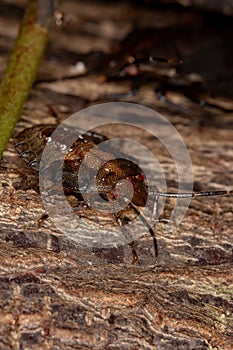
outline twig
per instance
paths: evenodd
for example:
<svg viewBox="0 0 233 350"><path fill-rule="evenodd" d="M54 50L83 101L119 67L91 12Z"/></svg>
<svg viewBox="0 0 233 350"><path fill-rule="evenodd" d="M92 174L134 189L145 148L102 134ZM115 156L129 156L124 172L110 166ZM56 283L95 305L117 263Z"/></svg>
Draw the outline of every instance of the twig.
<svg viewBox="0 0 233 350"><path fill-rule="evenodd" d="M13 51L8 61L6 69L4 73L0 87L0 159L13 131L15 125L21 114L22 108L29 94L37 73L38 67L44 52L48 38L48 30L52 17L52 13L46 13L46 18L40 18L40 12L41 1L33 0L28 2L26 10ZM51 1L47 1L51 6Z"/></svg>

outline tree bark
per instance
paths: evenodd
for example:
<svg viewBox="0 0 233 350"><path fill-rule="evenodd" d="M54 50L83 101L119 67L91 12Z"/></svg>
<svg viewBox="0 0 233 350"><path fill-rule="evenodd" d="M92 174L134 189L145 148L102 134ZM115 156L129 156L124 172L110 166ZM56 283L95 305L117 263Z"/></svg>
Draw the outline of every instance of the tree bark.
<svg viewBox="0 0 233 350"><path fill-rule="evenodd" d="M136 262L132 253L132 246L127 245L109 249L82 246L59 232L50 219L39 221L45 212L39 192L37 173L27 167L14 148L15 137L10 143L0 164L0 312L0 349L88 349L129 350L144 349L191 349L195 350L220 349L228 350L233 349L233 293L232 196L194 198L181 224L172 232L166 232L166 225L160 223L155 226L159 257L155 258L151 236L147 233L133 245L138 257ZM69 36L76 38L76 32L79 28L79 51L91 50L91 46L97 43L101 49L110 48L114 40L123 38L128 29L119 37L119 31L113 30L111 38L101 36L101 23L107 25L104 18L111 22L114 29L116 13L121 15L119 21L124 29L127 4L110 4L106 6L95 2L86 4L70 1L63 4L69 20L65 28L58 33L54 30L50 51L42 66L38 81L26 105L15 135L26 127L39 124L58 123L71 114L93 103L107 101L102 97L107 94L127 91L129 87L125 82L107 82L100 84L100 75L92 73L80 78L56 81L56 74L67 74L69 62L65 61L70 54ZM225 189L231 190L233 149L232 144L233 113L212 108L201 109L179 95L179 103L185 103L188 108L197 108L198 112L195 118L173 108L156 99L153 86L146 84L131 101L151 107L163 114L177 128L191 155L196 190ZM175 190L175 181L167 152L141 129L133 135L122 126L113 127L109 126L106 131L108 137L119 137L128 132L128 137L133 136L156 154L160 162L167 165L165 169L166 178L170 187ZM54 69L49 71L51 82L43 82L45 68L51 64L50 55L63 49L64 53ZM86 223L82 233L99 230L87 212ZM215 102L232 111L232 101L216 97ZM93 16L98 20L96 42L90 33ZM168 200L161 217L167 217L174 204L173 200ZM12 12L12 29L18 23L17 12ZM151 10L146 9L142 14L152 22ZM139 14L132 11L128 26ZM169 97L176 98L176 94L171 92ZM76 13L76 20L72 19L72 13ZM83 31L79 27L81 18ZM1 39L3 44L7 45L6 40ZM6 54L10 48L5 46Z"/></svg>

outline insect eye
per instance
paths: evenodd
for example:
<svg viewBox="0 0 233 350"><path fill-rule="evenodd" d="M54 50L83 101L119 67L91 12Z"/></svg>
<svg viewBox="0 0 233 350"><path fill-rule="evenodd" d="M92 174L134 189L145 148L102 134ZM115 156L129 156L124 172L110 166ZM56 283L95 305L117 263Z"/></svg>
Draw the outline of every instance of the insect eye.
<svg viewBox="0 0 233 350"><path fill-rule="evenodd" d="M142 182L144 182L145 178L142 174L138 175L137 174L136 179L137 179Z"/></svg>

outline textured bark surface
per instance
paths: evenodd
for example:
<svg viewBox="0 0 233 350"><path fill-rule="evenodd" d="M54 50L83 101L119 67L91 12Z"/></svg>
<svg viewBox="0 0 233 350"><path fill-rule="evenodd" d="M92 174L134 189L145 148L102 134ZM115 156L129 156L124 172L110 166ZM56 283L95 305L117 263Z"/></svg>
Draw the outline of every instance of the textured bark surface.
<svg viewBox="0 0 233 350"><path fill-rule="evenodd" d="M128 246L109 249L94 249L81 246L59 233L50 219L37 223L45 211L38 190L38 175L23 163L14 148L13 138L0 165L0 349L107 349L112 350L135 349L191 349L195 350L220 349L228 350L233 349L233 285L232 196L212 197L193 199L181 225L172 232L166 232L166 224L157 224L156 229L159 251L159 256L155 259L150 234L133 243L140 261L133 264L132 248ZM66 16L64 27L55 27L52 33L47 56L43 63L36 83L15 134L27 127L39 124L58 123L73 113L93 103L108 102L106 95L127 92L130 88L130 81L103 82L104 68L92 69L96 63L88 53L93 50L108 52L133 29L135 22L140 26L164 26L199 18L200 14L183 11L141 8L137 10L127 3L116 2L108 5L96 2L65 1L63 5ZM232 189L233 131L233 104L230 89L232 71L223 72L224 82L219 79L220 64L218 60L213 71L213 64L205 67L207 85L216 92L220 86L221 96L207 96L208 101L223 108L209 107L202 108L179 93L169 92L167 96L173 101L193 111L193 115L180 111L158 99L155 94L153 83L143 84L136 95L125 97L124 101L135 102L153 108L163 114L177 129L183 138L192 158L195 190L218 189ZM0 23L1 71L4 66L17 31L24 2L8 1L1 4ZM153 138L142 130L131 135L132 131L120 126L114 128L110 126L105 130L108 137L132 136L154 152L164 167L164 172L172 191L176 188L173 168L167 153ZM209 40L211 46L201 45L204 56L195 58L196 68L208 52L217 52L220 57L218 42ZM75 64L81 56L92 72L78 78ZM86 230L96 232L96 224L87 213ZM166 204L165 211L162 216L167 218L174 203L171 199ZM226 33L222 42L224 49L228 36L232 38L232 32ZM154 122L150 119L146 121L149 126Z"/></svg>

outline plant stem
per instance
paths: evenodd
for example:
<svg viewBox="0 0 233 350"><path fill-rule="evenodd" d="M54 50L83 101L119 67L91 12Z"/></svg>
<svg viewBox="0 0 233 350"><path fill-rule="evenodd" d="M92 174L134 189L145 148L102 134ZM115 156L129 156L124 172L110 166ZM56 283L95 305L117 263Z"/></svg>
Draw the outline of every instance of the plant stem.
<svg viewBox="0 0 233 350"><path fill-rule="evenodd" d="M13 51L8 61L6 69L4 73L0 87L0 159L11 136L16 123L20 117L23 106L30 92L33 83L35 79L39 64L43 55L48 39L48 21L44 21L43 25L38 23L38 5L37 0L32 0L28 2L26 10Z"/></svg>

